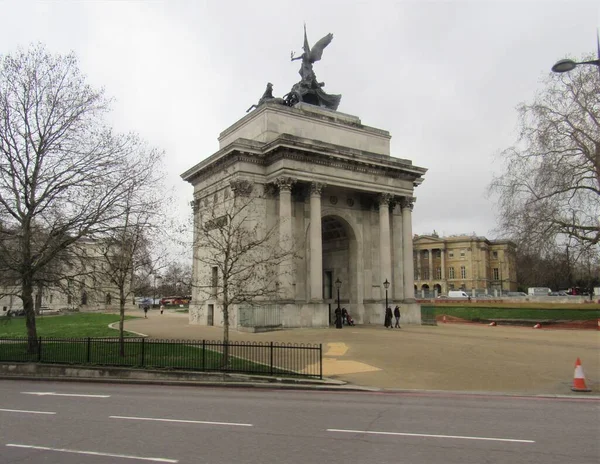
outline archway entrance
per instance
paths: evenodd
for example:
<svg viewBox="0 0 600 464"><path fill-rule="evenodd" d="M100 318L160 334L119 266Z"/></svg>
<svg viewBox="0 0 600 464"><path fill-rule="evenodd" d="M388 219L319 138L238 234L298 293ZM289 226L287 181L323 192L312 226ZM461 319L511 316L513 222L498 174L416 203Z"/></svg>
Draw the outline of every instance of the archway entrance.
<svg viewBox="0 0 600 464"><path fill-rule="evenodd" d="M358 297L357 290L359 286L357 267L357 246L356 237L349 223L339 216L330 215L322 218L323 288L323 299L329 306L329 322L332 326L335 321L334 312L338 305L336 281L342 282L339 289L340 307L346 308L349 313L356 315L358 308Z"/></svg>

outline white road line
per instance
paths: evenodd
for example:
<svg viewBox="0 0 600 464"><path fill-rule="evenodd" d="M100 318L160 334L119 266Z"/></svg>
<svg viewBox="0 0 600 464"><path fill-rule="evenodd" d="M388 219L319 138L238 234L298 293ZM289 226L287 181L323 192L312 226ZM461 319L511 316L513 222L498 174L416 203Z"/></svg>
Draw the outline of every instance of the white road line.
<svg viewBox="0 0 600 464"><path fill-rule="evenodd" d="M401 436L423 437L432 438L444 438L455 439L476 440L507 442L526 443L535 443L535 441L530 440L510 439L500 438L484 437L462 436L445 435L427 434L412 433L390 432L369 431L336 429L327 429L328 432L353 433L386 435Z"/></svg>
<svg viewBox="0 0 600 464"><path fill-rule="evenodd" d="M252 427L254 424L240 423L218 422L207 421L187 420L170 419L158 418L136 417L124 416L109 416L109 418L116 419L132 420L153 421L171 422L180 423L206 424L211 425L239 426L246 427Z"/></svg>
<svg viewBox="0 0 600 464"><path fill-rule="evenodd" d="M56 448L38 446L15 444L6 444L7 447L11 447L31 449L47 451L51 451L67 453L88 455L109 457L116 458L131 459L149 461L167 463L178 463L178 460L164 458L144 457L140 456L105 453L100 452L76 450Z"/></svg>
<svg viewBox="0 0 600 464"><path fill-rule="evenodd" d="M41 414L54 415L57 413L55 412L35 411L27 410L23 410L5 409L0 409L0 411L7 412L27 413L30 414Z"/></svg>
<svg viewBox="0 0 600 464"><path fill-rule="evenodd" d="M51 392L20 392L23 394L42 396L55 396L74 397L97 398L110 398L110 395L106 395L84 394L67 394Z"/></svg>

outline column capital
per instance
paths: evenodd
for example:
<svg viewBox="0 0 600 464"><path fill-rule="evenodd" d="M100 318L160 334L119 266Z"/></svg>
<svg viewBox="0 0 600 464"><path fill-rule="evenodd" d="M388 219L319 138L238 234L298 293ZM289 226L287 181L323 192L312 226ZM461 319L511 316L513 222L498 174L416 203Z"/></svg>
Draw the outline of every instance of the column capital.
<svg viewBox="0 0 600 464"><path fill-rule="evenodd" d="M310 184L310 191L311 195L321 195L323 190L326 186L326 183L313 182L311 183Z"/></svg>
<svg viewBox="0 0 600 464"><path fill-rule="evenodd" d="M195 199L190 202L190 207L191 207L194 214L198 213L199 209L200 209L201 203L199 199Z"/></svg>
<svg viewBox="0 0 600 464"><path fill-rule="evenodd" d="M404 209L408 209L411 211L413 210L416 199L412 197L402 197L401 200L401 208Z"/></svg>
<svg viewBox="0 0 600 464"><path fill-rule="evenodd" d="M287 191L291 192L292 186L296 183L296 179L295 178L282 176L283 177L279 177L274 180L274 184L278 187L279 191Z"/></svg>
<svg viewBox="0 0 600 464"><path fill-rule="evenodd" d="M384 205L388 205L388 206L392 203L393 197L391 194L385 193L380 193L377 197L380 206Z"/></svg>

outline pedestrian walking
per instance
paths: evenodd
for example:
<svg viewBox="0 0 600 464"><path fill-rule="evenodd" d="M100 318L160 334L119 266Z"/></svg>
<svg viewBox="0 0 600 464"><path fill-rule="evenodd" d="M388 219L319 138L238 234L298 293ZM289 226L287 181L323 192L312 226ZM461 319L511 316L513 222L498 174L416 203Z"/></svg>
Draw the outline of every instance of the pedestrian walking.
<svg viewBox="0 0 600 464"><path fill-rule="evenodd" d="M396 321L394 327L397 328L401 328L400 324L399 326L399 322L401 315L400 310L398 305L397 304L394 310L394 316Z"/></svg>
<svg viewBox="0 0 600 464"><path fill-rule="evenodd" d="M392 325L392 312L391 307L388 306L386 309L385 316L385 322L384 324L386 328L393 328Z"/></svg>
<svg viewBox="0 0 600 464"><path fill-rule="evenodd" d="M342 318L342 322L343 324L347 324L348 320L347 322L348 313L345 307L343 307L341 311Z"/></svg>
<svg viewBox="0 0 600 464"><path fill-rule="evenodd" d="M160 307L160 313L162 316L164 309L164 305L161 304Z"/></svg>
<svg viewBox="0 0 600 464"><path fill-rule="evenodd" d="M144 305L143 307L144 313L144 317L147 318L147 314L149 309L149 306L148 305Z"/></svg>

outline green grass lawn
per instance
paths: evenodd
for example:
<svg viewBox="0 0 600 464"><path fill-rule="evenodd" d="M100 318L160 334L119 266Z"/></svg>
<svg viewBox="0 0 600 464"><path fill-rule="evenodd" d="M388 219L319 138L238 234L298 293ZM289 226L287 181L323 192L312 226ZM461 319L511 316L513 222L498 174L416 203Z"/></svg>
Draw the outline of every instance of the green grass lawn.
<svg viewBox="0 0 600 464"><path fill-rule="evenodd" d="M587 307L580 305L576 308L568 309L558 307L550 309L546 307L542 308L524 307L497 307L497 305L483 306L447 304L439 304L435 305L422 305L423 309L428 312L433 311L434 315L446 315L474 321L492 319L511 319L534 320L552 320L571 321L594 320L600 318L600 309L587 308Z"/></svg>
<svg viewBox="0 0 600 464"><path fill-rule="evenodd" d="M54 316L36 316L36 325L38 336L46 337L67 338L94 337L117 337L119 331L108 327L109 324L119 321L119 314L103 314L77 313ZM26 337L27 335L24 317L13 317L8 320L0 317L0 337ZM125 315L125 320L134 318ZM126 336L132 336L134 335L126 332Z"/></svg>
<svg viewBox="0 0 600 464"><path fill-rule="evenodd" d="M36 322L38 334L42 341L39 353L28 353L24 317L15 317L5 323L0 321L0 362L36 362L81 365L93 365L180 369L237 372L267 374L271 373L269 365L270 359L268 349L262 349L256 345L230 347L230 360L227 368L222 368L222 348L214 342L168 342L144 339L130 334L125 343L125 356L120 356L120 345L118 341L118 331L107 327L120 319L118 314L79 314L37 317ZM288 369L274 368L273 373L279 375L295 375ZM318 376L318 372L311 375Z"/></svg>

